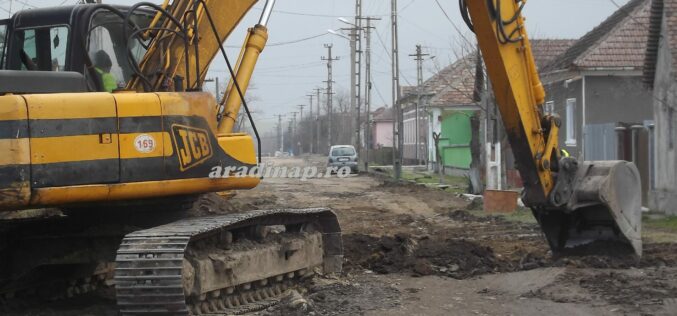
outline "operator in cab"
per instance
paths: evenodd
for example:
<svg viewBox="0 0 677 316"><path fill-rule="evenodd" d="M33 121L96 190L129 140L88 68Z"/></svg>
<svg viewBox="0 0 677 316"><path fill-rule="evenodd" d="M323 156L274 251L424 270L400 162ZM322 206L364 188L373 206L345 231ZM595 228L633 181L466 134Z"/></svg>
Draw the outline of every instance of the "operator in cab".
<svg viewBox="0 0 677 316"><path fill-rule="evenodd" d="M112 67L112 62L109 55L103 50L96 51L94 58L94 65L96 71L100 76L104 91L108 92L112 92L118 88L117 82L117 78L110 72Z"/></svg>

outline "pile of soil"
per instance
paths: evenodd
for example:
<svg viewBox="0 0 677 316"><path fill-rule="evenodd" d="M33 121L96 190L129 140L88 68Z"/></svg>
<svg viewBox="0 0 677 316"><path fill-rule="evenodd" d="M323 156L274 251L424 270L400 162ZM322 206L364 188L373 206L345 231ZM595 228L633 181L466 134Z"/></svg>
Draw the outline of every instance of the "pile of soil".
<svg viewBox="0 0 677 316"><path fill-rule="evenodd" d="M565 256L558 257L551 260L550 266L564 266L580 268L617 269L642 268L655 267L677 267L677 244L667 243L645 243L642 257L639 259L632 255L632 251L627 246L609 242L596 242L585 246L584 251L579 251L575 249L571 252L567 252Z"/></svg>
<svg viewBox="0 0 677 316"><path fill-rule="evenodd" d="M346 263L345 268L348 272L360 269L367 269L382 274L405 272L420 276L438 274L460 279L466 278L476 275L508 270L510 266L496 257L492 249L467 240L445 239L434 237L415 238L406 234L399 234L395 236L388 236L376 237L360 234L351 234L344 236L344 252L346 256Z"/></svg>
<svg viewBox="0 0 677 316"><path fill-rule="evenodd" d="M563 255L553 257L536 224L510 222L499 216L478 216L462 210L455 210L444 214L452 220L463 224L456 227L433 227L427 223L409 226L426 228L425 234L418 231L388 235L375 236L357 233L343 235L346 273L360 272L366 269L380 274L407 273L415 276L438 275L461 279L483 274L529 270L544 267L562 267L608 269L619 269L657 267L677 267L677 244L664 244L648 243L644 245L644 254L640 261L633 255L631 249L622 244L605 242L598 242L574 249ZM415 224L423 221L419 219L414 219ZM476 237L471 240L467 236Z"/></svg>

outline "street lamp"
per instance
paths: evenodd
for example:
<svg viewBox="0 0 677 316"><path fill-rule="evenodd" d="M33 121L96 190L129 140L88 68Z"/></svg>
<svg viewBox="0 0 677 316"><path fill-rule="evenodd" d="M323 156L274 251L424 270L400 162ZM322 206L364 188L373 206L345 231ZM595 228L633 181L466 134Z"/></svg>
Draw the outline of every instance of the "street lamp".
<svg viewBox="0 0 677 316"><path fill-rule="evenodd" d="M338 20L339 21L346 24L350 25L354 27L359 28L358 26L346 19L342 17L339 17Z"/></svg>
<svg viewBox="0 0 677 316"><path fill-rule="evenodd" d="M338 36L339 36L348 40L352 41L352 39L345 35L335 30L332 30L330 29L326 31L330 34L332 34Z"/></svg>

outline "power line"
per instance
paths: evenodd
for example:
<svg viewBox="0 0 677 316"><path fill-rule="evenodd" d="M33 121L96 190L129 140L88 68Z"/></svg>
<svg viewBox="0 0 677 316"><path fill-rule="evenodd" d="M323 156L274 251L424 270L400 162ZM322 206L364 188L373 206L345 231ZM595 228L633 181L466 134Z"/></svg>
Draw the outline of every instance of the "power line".
<svg viewBox="0 0 677 316"><path fill-rule="evenodd" d="M439 0L435 0L435 1L437 5L445 16L446 18L451 24L456 31L469 45L474 46L474 44L465 37L460 29L453 21L445 10L440 3Z"/></svg>
<svg viewBox="0 0 677 316"><path fill-rule="evenodd" d="M411 0L410 2L401 9L400 8L399 13L401 13L411 6L411 5L415 3L416 0Z"/></svg>
<svg viewBox="0 0 677 316"><path fill-rule="evenodd" d="M327 35L326 31L323 33L319 34L299 39L286 41L267 44L266 43L266 47L271 47L287 45L294 44L310 40L321 37ZM233 45L226 45L227 48L241 48L241 46Z"/></svg>
<svg viewBox="0 0 677 316"><path fill-rule="evenodd" d="M388 59L390 59L392 62L392 57L381 36L378 31L379 30L375 30L375 32L380 43L382 48L384 49L387 55ZM411 84L407 77L405 75L400 69L398 72L403 78L406 83L411 86Z"/></svg>
<svg viewBox="0 0 677 316"><path fill-rule="evenodd" d="M325 32L323 33L312 36L296 40L293 40L284 42L280 42L268 44L266 46L270 47L273 46L280 46L285 45L298 43L309 40L321 37L327 35L327 33Z"/></svg>
<svg viewBox="0 0 677 316"><path fill-rule="evenodd" d="M649 26L647 24L637 20L631 13L625 10L624 6L620 6L615 0L609 0L612 4L618 8L618 10L622 12L631 19L638 24L647 30L649 30Z"/></svg>
<svg viewBox="0 0 677 316"><path fill-rule="evenodd" d="M317 17L326 18L337 18L349 16L352 14L338 15L334 15L320 14L301 12L297 12L281 10L274 10L274 13L290 15L299 16ZM255 8L253 9L260 10L261 10L261 8ZM386 15L379 15L382 16L388 16Z"/></svg>

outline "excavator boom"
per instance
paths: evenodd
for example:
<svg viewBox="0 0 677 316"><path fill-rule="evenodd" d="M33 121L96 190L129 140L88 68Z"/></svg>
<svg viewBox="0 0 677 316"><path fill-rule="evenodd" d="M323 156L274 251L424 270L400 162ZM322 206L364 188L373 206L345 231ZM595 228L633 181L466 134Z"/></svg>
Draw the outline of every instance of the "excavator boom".
<svg viewBox="0 0 677 316"><path fill-rule="evenodd" d="M165 0L163 4L148 28L140 31L145 37L152 39L147 52L139 62L139 75L128 84L127 88L139 91L151 89L158 91L179 90L193 90L201 87L211 62L219 52L219 47L226 39L258 0L222 0L218 1L208 0L201 1L187 0L179 0L173 1ZM175 84L177 78L181 78L181 82Z"/></svg>
<svg viewBox="0 0 677 316"><path fill-rule="evenodd" d="M545 98L545 92L539 77L522 14L526 0L461 0L461 9L464 19L476 35L478 44L484 59L495 97L518 168L524 184L523 200L533 211L554 252L559 252L595 241L613 240L629 246L637 255L641 255L641 195L639 174L634 164L623 161L578 161L571 157L562 157L559 150L558 135L561 119L555 115L545 115L542 109Z"/></svg>

